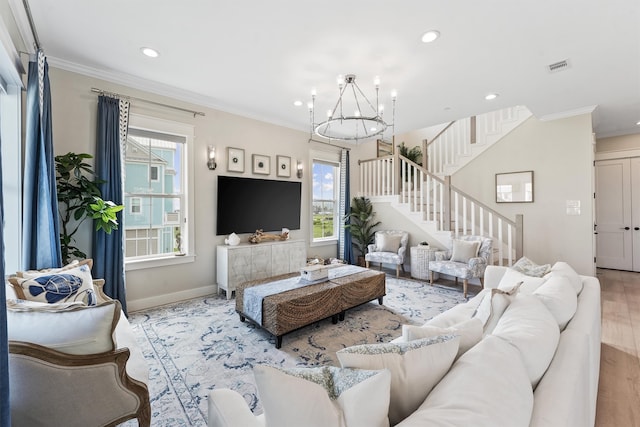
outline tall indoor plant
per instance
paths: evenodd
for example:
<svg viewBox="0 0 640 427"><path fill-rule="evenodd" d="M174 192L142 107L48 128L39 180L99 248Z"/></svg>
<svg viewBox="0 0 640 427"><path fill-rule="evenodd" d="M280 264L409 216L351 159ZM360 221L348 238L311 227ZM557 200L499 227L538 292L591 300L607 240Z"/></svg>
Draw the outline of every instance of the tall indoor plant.
<svg viewBox="0 0 640 427"><path fill-rule="evenodd" d="M363 258L367 251L367 246L374 242L375 231L372 229L380 224L380 221L374 222L375 212L373 212L373 206L369 198L363 197L353 197L349 212L345 217L345 228L351 230L353 245L359 253L358 258L358 264L361 265L364 263Z"/></svg>
<svg viewBox="0 0 640 427"><path fill-rule="evenodd" d="M96 230L102 230L109 234L118 227L116 213L123 209L123 205L117 205L110 201L103 200L98 185L105 182L97 177L90 164L84 161L93 157L89 154L83 153L78 154L70 152L55 157L56 177L58 206L61 222L60 239L62 259L65 264L69 262L72 257L79 258L86 258L86 254L76 246L74 236L83 222L88 218L94 219Z"/></svg>

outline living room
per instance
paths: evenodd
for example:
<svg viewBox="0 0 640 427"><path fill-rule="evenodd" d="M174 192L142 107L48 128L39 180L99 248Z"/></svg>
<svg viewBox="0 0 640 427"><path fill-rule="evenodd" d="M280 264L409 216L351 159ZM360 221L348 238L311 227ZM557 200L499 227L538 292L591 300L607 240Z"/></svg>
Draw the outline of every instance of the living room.
<svg viewBox="0 0 640 427"><path fill-rule="evenodd" d="M207 99L200 103L165 84L145 84L145 77L113 73L105 63L82 64L49 56L55 153L80 152L95 154L96 112L97 95L92 88L131 97L131 115L185 124L193 129L191 192L193 207L187 255L146 268L132 264L126 267L127 300L130 312L138 310L216 293L216 249L229 236L218 234L216 228L217 176L230 174L228 167L228 148L244 149L245 163L243 177L265 178L252 172L251 156L255 154L271 157L271 171L266 179L279 179L275 172L276 156L289 156L293 164L302 163L302 178L292 173L288 180L302 182L300 229L291 231L290 238L308 241L307 255L328 259L337 255L337 242L311 243L312 163L314 159L334 162L339 159L339 148L309 141L308 111L304 108L296 110L303 124L294 127L282 124L283 120L266 121L256 114L244 113L241 107L215 108L215 100ZM593 131L598 126L592 109L577 109L593 103L582 103L554 117L532 118L478 159L452 177L453 183L467 193L498 209L507 217L524 214L524 254L541 264L565 260L581 274L595 275L593 227L593 164L599 153L640 149L640 138L637 134L627 135L606 134L594 144ZM535 170L535 203L498 205L494 200L494 181L496 173ZM349 145L351 160L351 195L359 193L358 161L376 157L375 142ZM395 140L414 147L422 142L416 130L447 122L453 113L444 113L444 103L426 124L412 128L407 125L395 135ZM12 18L11 2L2 1L2 16L16 50L31 51ZM385 204L376 207L379 218L388 229L409 228ZM499 103L476 111L460 108L453 120L521 102L502 92ZM50 53L42 16L47 9L37 2L32 2L45 53ZM91 248L91 230L86 226L78 238L78 247ZM211 170L207 165L207 148L215 146L217 169ZM399 90L397 120L401 123L407 108L402 105L402 95L412 89ZM568 201L580 201L581 215L567 215ZM418 229L412 229L411 245L430 238ZM550 97L564 97L561 85L556 83L547 89ZM145 102L149 101L205 113L201 116ZM5 260L7 274L20 269L17 256L15 261ZM317 78L313 74L303 79L301 86ZM622 2L619 9L632 8L628 3ZM26 68L26 56L22 54L21 61ZM317 76L319 82L332 76ZM235 90L244 91L241 84Z"/></svg>

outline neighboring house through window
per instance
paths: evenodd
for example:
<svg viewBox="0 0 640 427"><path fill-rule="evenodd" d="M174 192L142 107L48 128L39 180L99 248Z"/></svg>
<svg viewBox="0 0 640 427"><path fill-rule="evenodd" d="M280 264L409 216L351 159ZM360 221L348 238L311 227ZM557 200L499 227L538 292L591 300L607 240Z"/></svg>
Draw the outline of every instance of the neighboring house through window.
<svg viewBox="0 0 640 427"><path fill-rule="evenodd" d="M312 190L312 242L332 241L336 240L338 236L338 228L340 224L340 219L338 215L339 195L340 165L336 162L318 158L314 158L312 162L313 187Z"/></svg>

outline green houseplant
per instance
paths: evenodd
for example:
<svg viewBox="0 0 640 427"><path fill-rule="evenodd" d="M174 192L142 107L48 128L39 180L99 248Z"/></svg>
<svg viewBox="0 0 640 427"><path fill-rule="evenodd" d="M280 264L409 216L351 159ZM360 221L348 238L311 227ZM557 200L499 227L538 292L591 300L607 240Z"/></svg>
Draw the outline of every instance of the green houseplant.
<svg viewBox="0 0 640 427"><path fill-rule="evenodd" d="M96 230L102 230L108 234L113 230L118 228L116 213L122 210L123 206L102 199L98 185L106 181L97 178L90 164L84 161L93 157L89 154L69 152L55 157L56 176L58 207L61 224L60 239L62 260L66 264L73 258L86 258L86 254L76 246L74 236L83 222L88 218L94 219Z"/></svg>
<svg viewBox="0 0 640 427"><path fill-rule="evenodd" d="M352 200L349 213L345 217L345 229L350 229L353 241L353 245L359 253L358 260L359 265L364 264L363 258L367 251L367 246L374 242L375 231L372 229L380 224L380 221L374 222L375 213L370 199L363 197L354 197Z"/></svg>
<svg viewBox="0 0 640 427"><path fill-rule="evenodd" d="M399 151L399 154L416 164L422 166L422 151L420 147L416 146L409 149L403 141L398 147ZM413 168L410 168L409 174L405 177L405 181L413 180L414 170Z"/></svg>

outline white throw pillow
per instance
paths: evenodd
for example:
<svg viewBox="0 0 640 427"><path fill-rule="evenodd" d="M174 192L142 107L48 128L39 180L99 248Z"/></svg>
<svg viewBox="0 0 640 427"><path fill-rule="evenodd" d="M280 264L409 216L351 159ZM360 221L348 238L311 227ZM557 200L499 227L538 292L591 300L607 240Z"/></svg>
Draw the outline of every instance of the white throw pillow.
<svg viewBox="0 0 640 427"><path fill-rule="evenodd" d="M425 338L434 337L447 334L454 334L460 336L460 341L456 359L478 343L482 339L483 333L483 324L478 318L472 318L447 328L443 328L426 324L422 326L406 325L402 325L403 341L412 341Z"/></svg>
<svg viewBox="0 0 640 427"><path fill-rule="evenodd" d="M550 264L538 265L526 257L521 257L511 268L528 276L537 277L542 277L551 270Z"/></svg>
<svg viewBox="0 0 640 427"><path fill-rule="evenodd" d="M389 410L389 420L392 426L397 424L417 409L432 389L448 371L457 353L459 344L459 337L452 335L442 335L442 336L403 343L369 344L354 346L339 350L336 354L343 368L355 368L372 370L387 369L391 372L391 396Z"/></svg>
<svg viewBox="0 0 640 427"><path fill-rule="evenodd" d="M527 294L531 294L546 281L547 277L536 277L528 276L511 268L507 268L498 285L497 288L503 290L509 290L519 283L522 283L519 289L519 293Z"/></svg>
<svg viewBox="0 0 640 427"><path fill-rule="evenodd" d="M390 252L397 253L400 247L402 235L392 234L378 233L380 234L376 234L376 250L379 252Z"/></svg>
<svg viewBox="0 0 640 427"><path fill-rule="evenodd" d="M85 262L71 268L64 267L53 271L47 271L38 273L32 272L22 272L24 277L13 277L9 278L9 282L13 285L15 291L19 298L34 301L46 303L52 303L82 301L85 305L92 306L97 304L97 298L91 274L91 263Z"/></svg>
<svg viewBox="0 0 640 427"><path fill-rule="evenodd" d="M346 369L330 367L283 369L262 365L254 366L254 374L259 394L264 410L266 425L273 426L344 427L389 427L388 415L391 377L388 370L379 370L375 371Z"/></svg>
<svg viewBox="0 0 640 427"><path fill-rule="evenodd" d="M577 297L575 293L575 289L568 277L561 275L552 275L547 279L545 283L536 290L533 294L540 299L555 318L560 329L562 331L573 317L577 309Z"/></svg>
<svg viewBox="0 0 640 427"><path fill-rule="evenodd" d="M533 405L533 393L522 361L516 348L497 337L489 336L457 360L448 373L431 392L419 409L400 425L404 426L455 427L453 426L500 427L529 426Z"/></svg>
<svg viewBox="0 0 640 427"><path fill-rule="evenodd" d="M484 335L490 334L509 305L514 296L517 294L520 284L517 285L508 290L503 290L495 288L491 289L485 296L474 313L473 317L480 319L483 325Z"/></svg>
<svg viewBox="0 0 640 427"><path fill-rule="evenodd" d="M532 387L535 387L544 374L554 356L560 337L560 332L553 316L537 298L531 295L519 295L513 299L491 334L505 340L515 346L519 350L528 374Z"/></svg>
<svg viewBox="0 0 640 427"><path fill-rule="evenodd" d="M576 295L579 295L582 290L583 286L582 279L577 273L570 265L565 262L561 262L559 261L554 264L547 276L563 275L567 277L570 281L574 288Z"/></svg>
<svg viewBox="0 0 640 427"><path fill-rule="evenodd" d="M115 344L113 335L115 327L120 317L121 309L120 303L114 300L96 306L64 307L59 312L52 312L50 307L45 307L43 311L36 307L29 309L22 307L18 310L7 308L7 328L9 340L29 342L37 344L70 354L94 354L114 350Z"/></svg>
<svg viewBox="0 0 640 427"><path fill-rule="evenodd" d="M471 258L477 257L478 251L480 246L480 242L476 241L469 241L454 239L452 247L452 255L450 260L456 262L468 263Z"/></svg>

